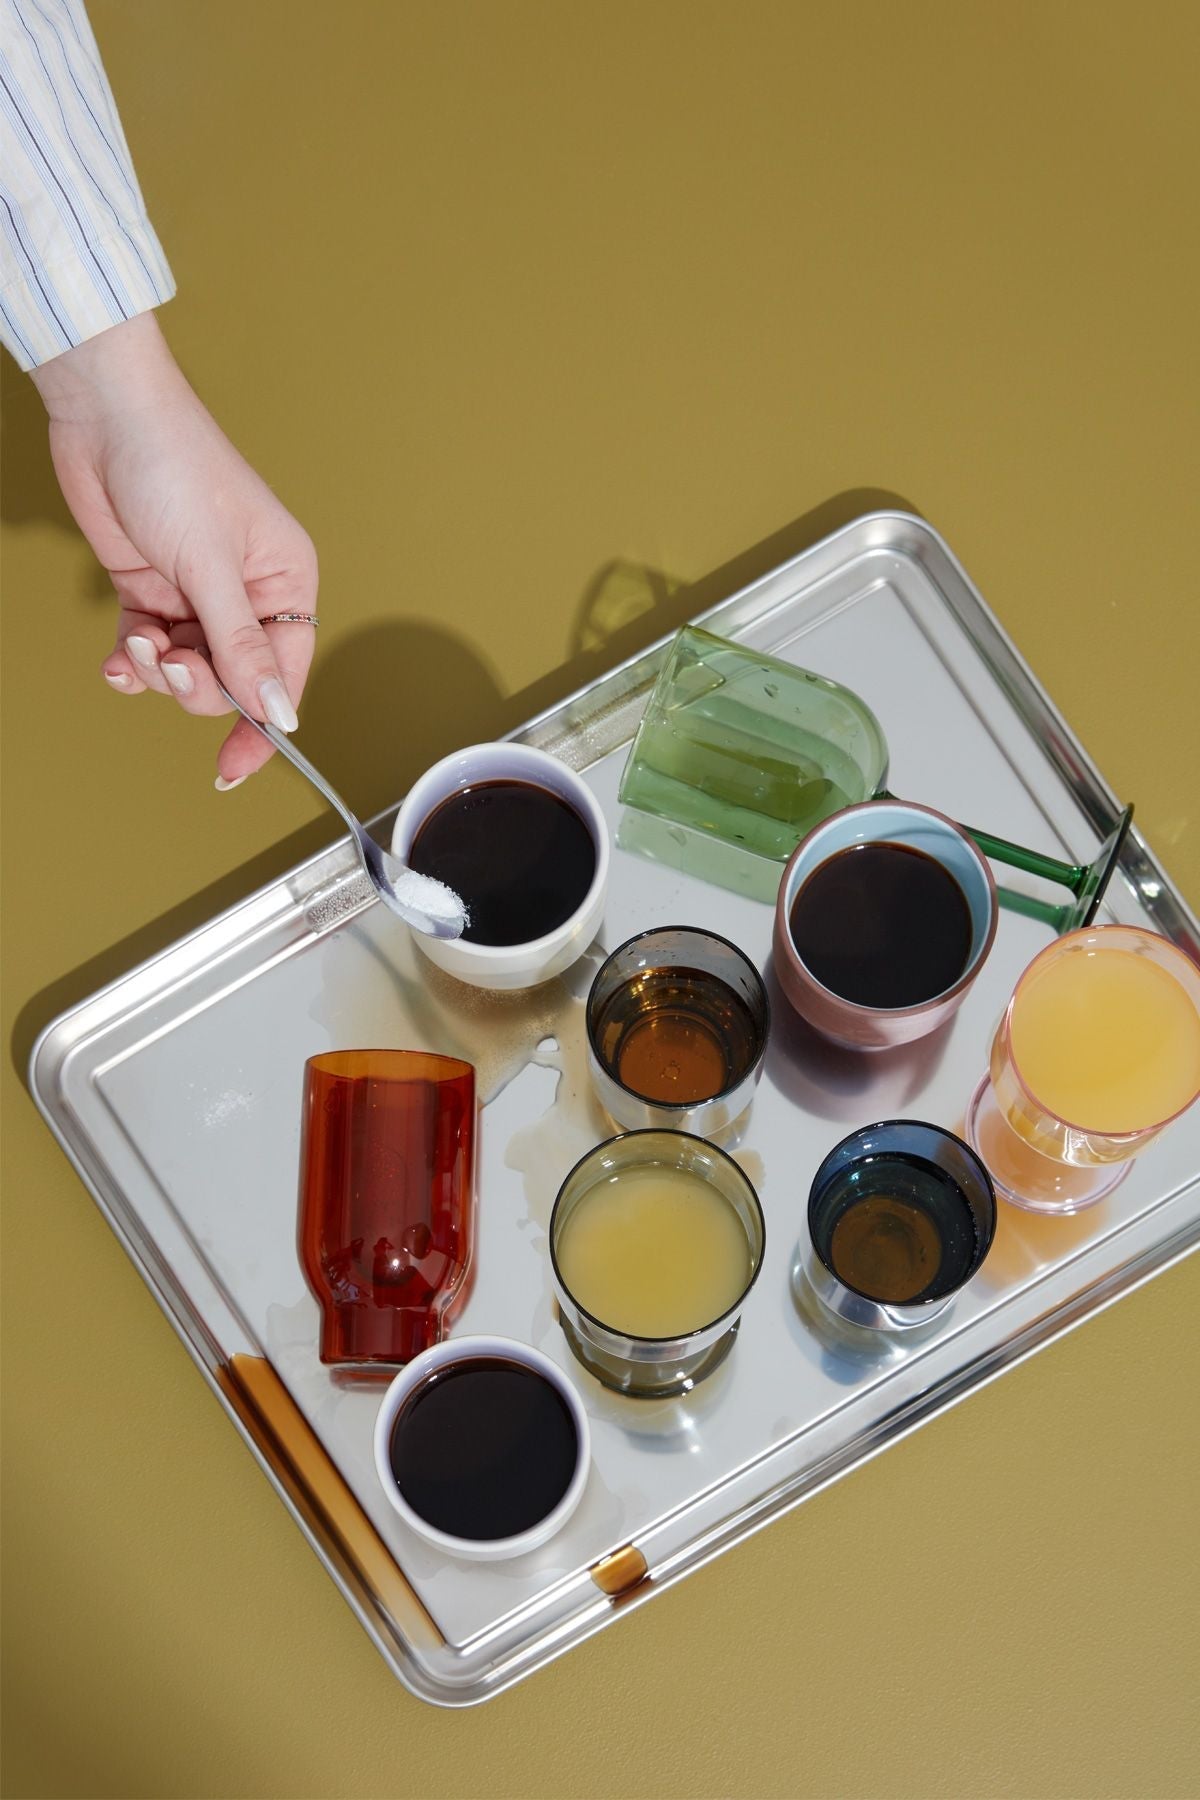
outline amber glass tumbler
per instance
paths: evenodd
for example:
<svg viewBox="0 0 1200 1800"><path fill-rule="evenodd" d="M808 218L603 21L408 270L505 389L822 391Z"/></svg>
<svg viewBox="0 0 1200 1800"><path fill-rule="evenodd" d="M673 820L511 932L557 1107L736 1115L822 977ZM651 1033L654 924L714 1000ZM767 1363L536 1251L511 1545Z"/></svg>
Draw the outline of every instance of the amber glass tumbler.
<svg viewBox="0 0 1200 1800"><path fill-rule="evenodd" d="M402 1364L440 1340L444 1313L462 1286L469 1266L474 1234L473 1164L476 1109L474 1068L446 1056L399 1050L357 1050L311 1057L306 1065L300 1180L300 1254L305 1276L322 1309L320 1360L329 1365Z"/></svg>

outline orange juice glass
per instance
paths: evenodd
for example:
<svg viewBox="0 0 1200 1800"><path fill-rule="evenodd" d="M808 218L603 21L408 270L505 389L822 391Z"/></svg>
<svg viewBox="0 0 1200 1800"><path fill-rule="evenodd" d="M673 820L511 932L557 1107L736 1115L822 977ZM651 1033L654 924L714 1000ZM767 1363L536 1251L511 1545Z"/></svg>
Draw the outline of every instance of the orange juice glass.
<svg viewBox="0 0 1200 1800"><path fill-rule="evenodd" d="M1128 1172L1129 1162L1200 1096L1200 969L1178 946L1144 929L1115 925L1092 927L1067 934L1044 949L1021 976L992 1043L989 1072L975 1092L968 1114L968 1138L988 1167L998 1192L1019 1206L1050 1213L1073 1213L1107 1195Z"/></svg>

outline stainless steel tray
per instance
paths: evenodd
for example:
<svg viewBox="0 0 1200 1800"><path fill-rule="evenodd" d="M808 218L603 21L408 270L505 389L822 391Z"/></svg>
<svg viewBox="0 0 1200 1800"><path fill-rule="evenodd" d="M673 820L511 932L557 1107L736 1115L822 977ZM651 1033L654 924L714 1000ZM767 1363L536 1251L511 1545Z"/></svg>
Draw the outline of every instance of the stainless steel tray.
<svg viewBox="0 0 1200 1800"><path fill-rule="evenodd" d="M1075 1219L1043 1220L1007 1210L985 1272L926 1341L867 1352L818 1333L792 1300L789 1277L812 1170L853 1125L898 1114L958 1126L1014 979L1050 933L1033 919L1004 912L991 959L952 1026L935 1040L871 1061L823 1046L778 1001L766 1075L736 1151L758 1184L767 1220L767 1256L734 1352L718 1373L682 1401L638 1402L606 1392L571 1359L552 1310L545 1231L556 1182L579 1154L609 1130L588 1096L581 1053L581 999L601 948L566 980L518 999L478 996L434 975L358 875L347 839L56 1020L37 1043L30 1068L34 1097L95 1199L390 1667L417 1696L452 1707L483 1701L655 1594L1187 1252L1200 1239L1200 1108L1170 1130L1107 1201ZM567 1528L546 1548L502 1566L447 1562L409 1535L376 1490L370 1435L380 1389L338 1384L317 1360L317 1315L294 1248L302 1060L328 1047L418 1044L472 1056L489 1099L483 1113L478 1247L472 1288L453 1329L506 1333L540 1345L575 1379L593 1422L594 1467L586 1498ZM1082 862L1093 855L1116 802L938 535L918 518L883 512L859 520L704 615L708 627L832 676L861 692L880 717L892 748L891 788L1005 836ZM730 937L766 968L772 919L769 907L618 849L602 943L606 949L651 923L701 923ZM619 770L662 652L656 646L518 732L584 771L616 827ZM1200 929L1141 838L1132 832L1102 916L1151 926L1200 955Z"/></svg>

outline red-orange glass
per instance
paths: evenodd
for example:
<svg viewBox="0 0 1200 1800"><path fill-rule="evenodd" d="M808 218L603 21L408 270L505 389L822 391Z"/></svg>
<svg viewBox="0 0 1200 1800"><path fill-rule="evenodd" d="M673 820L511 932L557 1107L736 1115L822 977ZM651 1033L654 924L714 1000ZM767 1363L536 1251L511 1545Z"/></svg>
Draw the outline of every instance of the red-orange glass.
<svg viewBox="0 0 1200 1800"><path fill-rule="evenodd" d="M328 1364L402 1364L440 1339L444 1312L462 1286L469 1265L474 1235L473 1163L476 1110L474 1068L446 1056L398 1050L337 1051L309 1059L306 1068L300 1186L300 1255L306 1278L322 1309L321 1360Z"/></svg>

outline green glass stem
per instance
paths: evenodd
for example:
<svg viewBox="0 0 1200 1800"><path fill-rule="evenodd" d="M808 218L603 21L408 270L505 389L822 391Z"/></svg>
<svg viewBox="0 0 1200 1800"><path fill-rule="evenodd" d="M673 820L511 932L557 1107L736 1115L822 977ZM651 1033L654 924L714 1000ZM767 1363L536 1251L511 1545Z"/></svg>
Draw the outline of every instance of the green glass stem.
<svg viewBox="0 0 1200 1800"><path fill-rule="evenodd" d="M1013 842L965 825L960 827L969 835L987 857L1068 888L1078 898L1091 871L1091 865L1073 865L1028 849ZM898 800L902 798L885 789L877 790L876 798Z"/></svg>
<svg viewBox="0 0 1200 1800"><path fill-rule="evenodd" d="M999 903L1007 909L1046 923L1059 933L1089 925L1095 916L1120 857L1133 816L1133 806L1123 808L1093 862L1078 866L1028 849L1013 842L966 826L962 827L985 856L1070 890L1072 903L1058 906L1002 888L998 890ZM897 799L882 789L876 798Z"/></svg>
<svg viewBox="0 0 1200 1800"><path fill-rule="evenodd" d="M1089 865L1073 865L1029 851L1008 841L966 828L981 850L989 856L1068 888L1073 896L1072 903L1056 907L1029 899L1022 906L1015 903L1024 897L1010 894L1002 904L1048 923L1059 933L1089 925L1095 917L1118 863L1131 826L1134 808L1129 804L1119 814L1094 860Z"/></svg>
<svg viewBox="0 0 1200 1800"><path fill-rule="evenodd" d="M1074 911L1073 907L1040 899L1000 886L996 889L998 902L1002 909L1047 924L1056 934L1062 932L1065 926L1072 922Z"/></svg>
<svg viewBox="0 0 1200 1800"><path fill-rule="evenodd" d="M1073 865L1026 848L968 825L963 828L987 857L1067 888L1078 898L1091 871L1091 865Z"/></svg>

